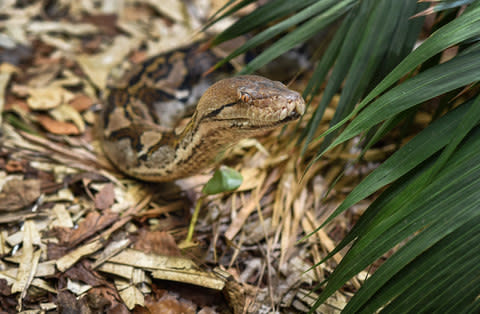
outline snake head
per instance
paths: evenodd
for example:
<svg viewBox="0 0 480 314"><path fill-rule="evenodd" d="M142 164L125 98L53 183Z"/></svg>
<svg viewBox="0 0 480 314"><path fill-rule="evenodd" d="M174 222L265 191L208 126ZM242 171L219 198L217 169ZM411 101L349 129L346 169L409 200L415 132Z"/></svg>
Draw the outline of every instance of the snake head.
<svg viewBox="0 0 480 314"><path fill-rule="evenodd" d="M240 129L246 129L251 130L258 129L262 130L292 121L297 119L304 114L305 108L305 103L300 94L287 88L286 86L279 82L270 80L263 77L252 75L245 75L221 80L210 87L201 98L197 107L200 122L205 122L210 121L226 128L232 127Z"/></svg>

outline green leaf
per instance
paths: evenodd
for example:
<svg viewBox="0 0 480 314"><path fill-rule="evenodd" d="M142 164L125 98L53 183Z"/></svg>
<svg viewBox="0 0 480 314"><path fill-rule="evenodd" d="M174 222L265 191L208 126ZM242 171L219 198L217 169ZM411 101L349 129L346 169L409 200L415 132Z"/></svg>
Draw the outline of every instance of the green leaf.
<svg viewBox="0 0 480 314"><path fill-rule="evenodd" d="M363 132L368 130L375 125L389 118L422 102L452 90L472 83L480 79L480 62L476 62L480 59L480 52L475 51L467 54L458 56L449 61L429 69L408 80L381 96L358 115L329 147L332 148Z"/></svg>
<svg viewBox="0 0 480 314"><path fill-rule="evenodd" d="M202 32L204 31L214 24L223 19L231 15L236 12L242 8L255 1L256 0L245 0L241 1L233 6L232 8L220 16L218 15L222 12L227 9L230 5L236 1L237 0L230 0L222 6L217 12L215 12L213 16L209 18L208 22L202 27Z"/></svg>
<svg viewBox="0 0 480 314"><path fill-rule="evenodd" d="M344 310L348 312L370 312L393 299L396 299L385 308L385 312L397 312L420 311L419 306L426 309L445 308L449 303L440 306L440 302L450 301L446 293L453 283L461 283L462 287L455 287L457 291L469 285L460 277L464 274L473 275L472 279L479 276L471 273L474 266L480 263L479 245L474 245L480 241L480 217L478 216L461 225L430 248L428 248L428 244L439 230L440 224L435 226L436 230L431 228L421 233L383 264L358 292ZM474 294L479 292L474 289L468 287ZM433 308L427 303L436 304ZM422 247L428 249L422 253ZM443 226L449 229L449 225ZM478 266L476 272L480 272Z"/></svg>
<svg viewBox="0 0 480 314"><path fill-rule="evenodd" d="M347 34L338 32L327 51L328 53L332 45L337 50L334 56L337 58L320 103L301 137L306 139L303 146L303 153L311 141L318 127L326 107L337 92L342 88L342 93L331 123L333 125L350 114L360 97L370 90L372 85L382 79L411 49L421 29L423 19L412 20L408 18L416 11L418 3L414 0L407 1L364 1L352 11L342 24L342 28L347 24L349 29ZM322 73L321 77L313 75L306 90L311 91L312 85L319 86L333 63L331 60L332 56L326 54L320 61L317 72ZM320 151L330 143L334 136L335 132L324 139ZM338 49L338 41L342 41L343 45ZM327 67L323 65L325 59Z"/></svg>
<svg viewBox="0 0 480 314"><path fill-rule="evenodd" d="M438 1L439 3L417 14L416 16L432 14L432 13L454 8L473 3L476 0L458 0L454 1Z"/></svg>
<svg viewBox="0 0 480 314"><path fill-rule="evenodd" d="M315 0L291 1L289 0L274 0L258 8L248 15L239 20L216 37L213 39L213 45L216 45L233 38L237 37L279 18L283 17L303 8L313 3L317 1Z"/></svg>
<svg viewBox="0 0 480 314"><path fill-rule="evenodd" d="M425 172L405 189L389 190L392 196L388 202L382 205L381 211L376 211L375 217L369 216L369 221L364 223L365 229L357 234L357 239L354 244L329 279L327 286L318 300L318 305L356 273L362 270L390 249L419 230L423 232L432 232L431 236L425 237L427 245L416 245L417 254L411 254L411 259L452 232L458 227L476 217L480 216L479 204L480 194L480 156L477 151L480 146L480 129L470 133L468 138L449 160L437 175L435 180L428 184L432 168ZM404 263L408 263L409 259L402 256Z"/></svg>
<svg viewBox="0 0 480 314"><path fill-rule="evenodd" d="M366 106L375 98L400 79L421 64L442 51L447 48L480 35L480 5L475 6L471 5L472 9L468 10L459 17L439 29L428 38L416 49L411 53L379 84L366 96L350 115L325 132L322 136L325 136L333 132L342 126L355 115ZM336 140L335 144L330 145L327 149L330 149L339 144L340 142Z"/></svg>
<svg viewBox="0 0 480 314"><path fill-rule="evenodd" d="M213 176L205 185L202 190L202 193L209 195L233 191L241 185L243 178L240 173L229 167L223 166L216 170Z"/></svg>
<svg viewBox="0 0 480 314"><path fill-rule="evenodd" d="M307 106L310 106L314 96L319 92L321 85L335 61L337 57L345 37L349 29L351 22L354 17L354 15L351 11L345 18L336 33L332 41L328 46L323 56L317 65L308 84L305 88L302 96L307 100ZM312 118L308 122L307 126L297 140L298 144L306 137L307 139L302 149L302 156L305 152L308 144L311 140L322 118L326 108L336 91L336 89L330 82L332 78L324 91L322 99L320 103L317 107ZM331 77L339 76L335 73L332 73ZM297 125L299 125L303 119L302 117Z"/></svg>
<svg viewBox="0 0 480 314"><path fill-rule="evenodd" d="M480 105L472 106L473 100L458 107L430 125L416 136L404 146L396 152L363 180L345 199L335 211L319 229L329 222L344 211L363 199L364 199L388 184L393 182L419 165L448 144L454 136L455 130L463 127L462 123L459 123L462 117L471 118L479 117L480 114L476 115L468 114L470 110L479 109Z"/></svg>
<svg viewBox="0 0 480 314"><path fill-rule="evenodd" d="M26 123L20 118L19 118L14 114L10 112L8 112L3 114L5 121L6 121L13 126L18 129L34 135L40 136L40 132L39 132L32 126Z"/></svg>
<svg viewBox="0 0 480 314"><path fill-rule="evenodd" d="M299 24L307 19L312 17L327 9L337 2L337 0L327 0L325 1L319 1L309 6L298 13L293 15L285 20L268 28L250 39L244 44L218 63L215 67L219 67L224 64L243 53L263 43L284 31L294 26Z"/></svg>
<svg viewBox="0 0 480 314"><path fill-rule="evenodd" d="M448 143L447 147L431 169L423 183L428 183L448 159L452 153L452 147L456 147L463 138L474 126L479 124L480 114L480 95L475 102L471 101L450 112L423 131L398 151L365 179L352 191L332 215L316 230L318 230L342 212L356 203L392 181L399 180L379 197L363 215L350 232L322 262L335 254L347 245L367 228L370 220L378 214L380 209L386 207L391 200L392 190L416 190L410 187L415 177L423 173L426 166L431 167L428 162L420 164ZM415 168L414 177L409 178L407 172Z"/></svg>
<svg viewBox="0 0 480 314"><path fill-rule="evenodd" d="M239 74L246 74L251 73L272 60L276 58L285 52L315 35L319 31L346 13L358 0L344 0L332 7L328 10L311 19L286 35L273 44L248 64Z"/></svg>
<svg viewBox="0 0 480 314"><path fill-rule="evenodd" d="M325 76L329 69L329 66L335 61L336 66L333 69L326 86L320 103L318 106L313 119L309 123L306 129L306 140L304 146L304 150L313 137L318 125L320 122L324 111L331 100L338 91L342 84L351 66L351 61L354 57L361 38L362 31L365 27L369 14L375 1L362 2L364 3L348 15L332 43L334 50L327 50L329 59L326 59L327 63L322 60L319 64L319 72L314 74ZM348 28L343 30L344 25ZM322 82L317 82L318 86ZM333 56L336 60L332 60Z"/></svg>
<svg viewBox="0 0 480 314"><path fill-rule="evenodd" d="M350 114L356 104L367 91L372 80L378 71L383 59L383 56L387 54L392 36L398 23L407 17L397 14L403 7L413 2L411 1L372 1L376 4L373 10L368 10L368 18L365 27L355 31L362 33L361 39L358 45L354 50L355 54L353 58L347 62L350 68L333 118L330 124L334 125ZM321 150L329 145L337 132L333 132L325 138L320 149Z"/></svg>

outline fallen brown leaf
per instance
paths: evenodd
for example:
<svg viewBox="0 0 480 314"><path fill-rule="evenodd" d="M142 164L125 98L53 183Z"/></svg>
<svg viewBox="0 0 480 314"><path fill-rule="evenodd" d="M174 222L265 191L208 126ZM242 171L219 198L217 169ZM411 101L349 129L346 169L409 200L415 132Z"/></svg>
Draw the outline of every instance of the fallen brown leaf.
<svg viewBox="0 0 480 314"><path fill-rule="evenodd" d="M53 119L46 115L41 114L43 115L38 115L37 118L38 122L48 131L55 134L62 135L76 135L80 134L80 132L76 125L72 123L68 122L63 122L57 121Z"/></svg>
<svg viewBox="0 0 480 314"><path fill-rule="evenodd" d="M82 112L90 108L94 103L94 101L89 97L83 94L82 94L75 96L69 103L73 108L79 112Z"/></svg>
<svg viewBox="0 0 480 314"><path fill-rule="evenodd" d="M4 184L3 188L0 193L0 210L7 211L14 211L20 209L33 203L40 195L40 181L35 179L23 180L17 179L13 179L8 181Z"/></svg>
<svg viewBox="0 0 480 314"><path fill-rule="evenodd" d="M174 296L169 294L165 294L161 299L155 302L147 302L145 305L151 313L170 313L174 314L179 313L196 313L196 309L194 305L190 302L185 301L181 302Z"/></svg>
<svg viewBox="0 0 480 314"><path fill-rule="evenodd" d="M97 272L89 268L89 263L85 261L76 264L67 270L64 275L72 280L77 280L92 286L103 286L112 288L114 286L110 283L102 276Z"/></svg>
<svg viewBox="0 0 480 314"><path fill-rule="evenodd" d="M95 15L91 15L83 17L83 22L92 24L99 28L99 29L107 35L112 36L117 35L119 32L117 28L118 15L108 14L97 14Z"/></svg>
<svg viewBox="0 0 480 314"><path fill-rule="evenodd" d="M102 213L102 215L96 212L92 212L88 214L86 218L78 226L78 228L74 229L59 227L55 228L56 236L59 240L63 247L64 246L74 247L74 246L110 225L114 222L118 220L118 214L112 212L107 210Z"/></svg>
<svg viewBox="0 0 480 314"><path fill-rule="evenodd" d="M108 208L111 207L114 202L114 196L115 198L114 189L114 185L111 183L107 183L95 196L95 205L97 209L99 209L103 210Z"/></svg>
<svg viewBox="0 0 480 314"><path fill-rule="evenodd" d="M85 300L77 300L76 296L70 292L65 290L60 290L57 297L56 303L58 312L61 313L89 313L88 308L85 303Z"/></svg>
<svg viewBox="0 0 480 314"><path fill-rule="evenodd" d="M130 313L125 305L115 298L116 291L112 291L114 288L98 287L94 287L90 289L85 297L87 301L89 308L98 313L111 313L126 314ZM111 293L114 292L115 294Z"/></svg>
<svg viewBox="0 0 480 314"><path fill-rule="evenodd" d="M161 255L176 256L181 256L180 251L172 235L169 233L161 231L154 231L150 232L143 229L139 232L138 240L133 247L138 250L142 251L146 253L153 253Z"/></svg>
<svg viewBox="0 0 480 314"><path fill-rule="evenodd" d="M5 166L5 170L9 173L19 172L23 172L25 169L26 162L24 161L8 160L8 161Z"/></svg>
<svg viewBox="0 0 480 314"><path fill-rule="evenodd" d="M9 111L16 107L17 107L26 112L30 112L31 110L26 101L16 97L12 95L7 95L5 104L4 111Z"/></svg>

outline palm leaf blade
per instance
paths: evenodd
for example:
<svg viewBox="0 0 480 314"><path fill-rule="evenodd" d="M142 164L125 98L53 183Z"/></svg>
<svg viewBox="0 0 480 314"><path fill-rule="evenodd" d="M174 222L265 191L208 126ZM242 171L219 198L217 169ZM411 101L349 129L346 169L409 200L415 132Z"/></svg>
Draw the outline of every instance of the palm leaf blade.
<svg viewBox="0 0 480 314"><path fill-rule="evenodd" d="M431 230L435 237L425 237L431 242L430 246L452 231L458 226L469 221L480 214L477 201L480 197L480 168L478 164L480 160L476 150L480 142L477 138L480 132L478 129L461 148L442 171L440 176L431 184L412 195L411 191L423 186L423 179L430 176L429 171L414 180L420 184L410 184L407 189L400 191L389 191L394 195L380 212L365 224L364 230L358 234L357 240L329 279L328 284L319 299L319 305L331 293L340 287L351 277L414 232L424 227L425 222L429 222ZM415 246L418 251L412 254L414 258L428 246L423 245Z"/></svg>

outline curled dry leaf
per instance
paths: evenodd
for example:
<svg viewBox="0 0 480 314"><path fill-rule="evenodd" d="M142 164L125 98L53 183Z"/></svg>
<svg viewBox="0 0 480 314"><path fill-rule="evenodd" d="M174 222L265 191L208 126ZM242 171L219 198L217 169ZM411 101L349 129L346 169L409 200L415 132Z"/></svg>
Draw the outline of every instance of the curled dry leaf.
<svg viewBox="0 0 480 314"><path fill-rule="evenodd" d="M21 180L15 178L7 181L4 185L0 193L0 210L9 211L14 211L20 209L33 203L40 195L40 180L31 179L25 180Z"/></svg>
<svg viewBox="0 0 480 314"><path fill-rule="evenodd" d="M55 134L62 135L75 135L80 134L80 131L77 126L72 123L66 122L57 121L53 119L46 115L38 115L37 118L38 122L48 131Z"/></svg>

